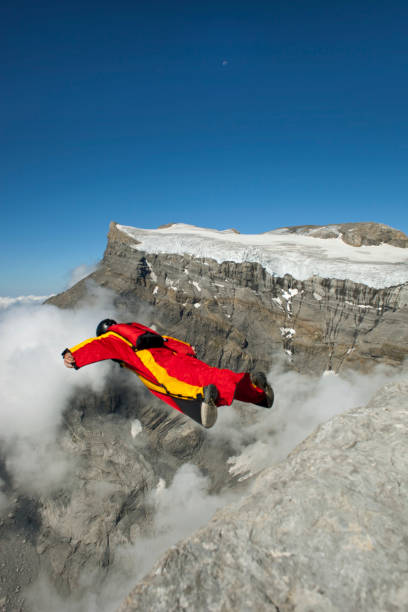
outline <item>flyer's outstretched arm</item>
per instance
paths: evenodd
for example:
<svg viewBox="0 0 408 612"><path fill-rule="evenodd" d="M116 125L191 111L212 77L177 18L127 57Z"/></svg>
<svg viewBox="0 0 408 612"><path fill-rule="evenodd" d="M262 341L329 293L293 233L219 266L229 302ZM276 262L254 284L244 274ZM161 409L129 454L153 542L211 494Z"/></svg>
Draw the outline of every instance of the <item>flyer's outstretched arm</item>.
<svg viewBox="0 0 408 612"><path fill-rule="evenodd" d="M108 332L98 337L90 338L79 344L71 348L64 350L62 354L66 367L78 369L86 365L100 361L110 359L124 360L128 357L129 351L133 352L131 343L117 334L108 331Z"/></svg>

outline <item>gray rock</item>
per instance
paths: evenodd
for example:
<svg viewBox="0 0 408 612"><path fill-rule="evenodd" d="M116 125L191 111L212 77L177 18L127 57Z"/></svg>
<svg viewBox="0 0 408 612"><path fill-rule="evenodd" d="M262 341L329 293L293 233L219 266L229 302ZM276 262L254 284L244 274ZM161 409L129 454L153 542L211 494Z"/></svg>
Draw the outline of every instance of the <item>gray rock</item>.
<svg viewBox="0 0 408 612"><path fill-rule="evenodd" d="M24 597L21 590L30 585L38 577L39 559L36 549L36 536L38 532L40 520L38 505L38 501L21 496L12 501L13 512L9 513L0 523L0 610L3 611L24 609ZM9 493L11 489L9 485L7 489Z"/></svg>
<svg viewBox="0 0 408 612"><path fill-rule="evenodd" d="M243 610L316 611L406 610L408 598L406 575L408 564L408 456L407 451L408 383L387 386L366 407L352 410L327 422L292 452L286 461L263 472L258 478L251 494L238 503L219 511L208 525L170 550L128 597L119 612L142 610Z"/></svg>

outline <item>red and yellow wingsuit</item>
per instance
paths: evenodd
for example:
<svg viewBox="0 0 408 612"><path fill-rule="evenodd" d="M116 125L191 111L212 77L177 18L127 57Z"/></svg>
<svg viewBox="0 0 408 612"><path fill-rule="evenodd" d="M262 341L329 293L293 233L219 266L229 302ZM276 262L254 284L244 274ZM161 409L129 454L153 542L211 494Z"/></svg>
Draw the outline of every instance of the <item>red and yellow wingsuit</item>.
<svg viewBox="0 0 408 612"><path fill-rule="evenodd" d="M230 405L234 399L248 402L263 406L267 405L265 392L252 384L248 373L236 373L228 369L221 369L210 366L198 359L192 346L179 340L166 336L161 336L146 326L137 323L113 324L103 335L88 339L69 349L75 360L75 365L77 369L89 364L108 359L115 359L138 375L141 380L153 394L174 408L193 417L191 410L197 405L201 405L204 387L212 383L217 387L218 393L217 406ZM152 348L143 348L148 345Z"/></svg>

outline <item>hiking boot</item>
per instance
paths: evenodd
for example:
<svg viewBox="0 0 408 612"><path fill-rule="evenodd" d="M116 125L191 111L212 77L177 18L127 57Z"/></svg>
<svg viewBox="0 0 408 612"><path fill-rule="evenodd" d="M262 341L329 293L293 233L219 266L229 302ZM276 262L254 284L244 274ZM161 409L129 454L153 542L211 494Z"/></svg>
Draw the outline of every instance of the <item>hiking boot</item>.
<svg viewBox="0 0 408 612"><path fill-rule="evenodd" d="M218 391L215 385L211 384L204 388L204 398L201 405L201 417L202 425L206 428L211 428L215 423L217 419L218 413L217 407L215 403L218 397Z"/></svg>
<svg viewBox="0 0 408 612"><path fill-rule="evenodd" d="M264 407L271 408L274 401L274 393L272 388L267 381L266 375L262 372L250 373L250 377L252 384L260 389L264 392L266 399L266 406Z"/></svg>

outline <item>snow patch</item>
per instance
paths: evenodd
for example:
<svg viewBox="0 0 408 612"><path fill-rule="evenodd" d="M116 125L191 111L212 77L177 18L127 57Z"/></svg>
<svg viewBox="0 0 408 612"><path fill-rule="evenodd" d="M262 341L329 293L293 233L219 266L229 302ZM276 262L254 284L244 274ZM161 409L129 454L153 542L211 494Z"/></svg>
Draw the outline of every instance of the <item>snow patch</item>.
<svg viewBox="0 0 408 612"><path fill-rule="evenodd" d="M174 281L170 279L167 277L165 281L167 287L172 290L177 291L178 289L176 285L177 285L178 281Z"/></svg>
<svg viewBox="0 0 408 612"><path fill-rule="evenodd" d="M140 421L136 419L131 422L131 434L132 438L134 438L142 432L142 425Z"/></svg>
<svg viewBox="0 0 408 612"><path fill-rule="evenodd" d="M285 301L286 299L286 310L289 317L290 319L292 315L292 297L296 296L299 292L298 289L294 288L294 289L289 288L288 291L286 291L282 289L282 296Z"/></svg>
<svg viewBox="0 0 408 612"><path fill-rule="evenodd" d="M354 303L347 300L346 299L345 304L349 305L353 307L357 307L361 309L371 309L374 308L370 305L358 304L354 304Z"/></svg>
<svg viewBox="0 0 408 612"><path fill-rule="evenodd" d="M153 282L157 282L157 276L153 270L151 265L146 259L146 263L148 267L150 272L150 276L153 281Z"/></svg>
<svg viewBox="0 0 408 612"><path fill-rule="evenodd" d="M305 235L293 234L276 231L259 234L237 234L202 228L184 224L174 224L170 227L153 230L147 230L120 225L116 227L136 241L132 248L150 253L169 253L211 259L221 263L226 261L259 263L270 275L282 277L287 273L299 280L305 280L316 276L323 278L347 279L376 288L381 288L408 282L408 249L399 248L388 244L354 247L343 242L341 237L326 239Z"/></svg>
<svg viewBox="0 0 408 612"><path fill-rule="evenodd" d="M282 296L285 300L290 301L292 297L296 296L298 293L298 289L293 289L289 288L288 291L282 290Z"/></svg>
<svg viewBox="0 0 408 612"><path fill-rule="evenodd" d="M282 327L280 328L281 334L282 336L286 338L284 339L291 339L296 333L295 329L291 328L286 328Z"/></svg>

